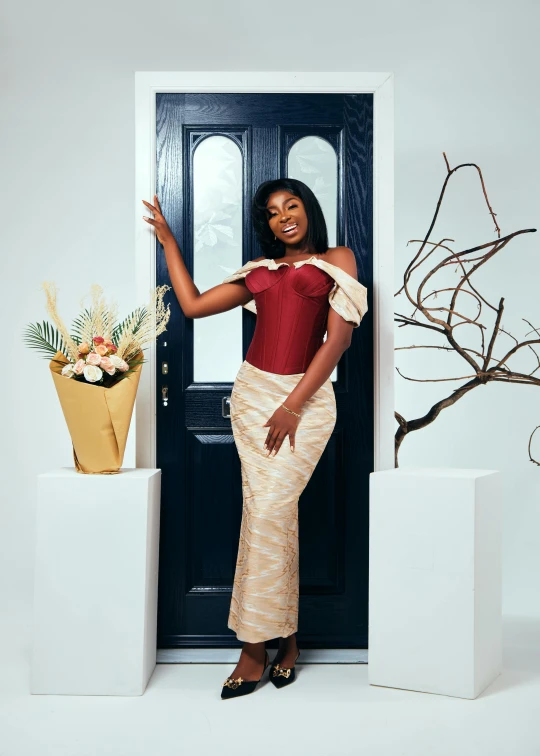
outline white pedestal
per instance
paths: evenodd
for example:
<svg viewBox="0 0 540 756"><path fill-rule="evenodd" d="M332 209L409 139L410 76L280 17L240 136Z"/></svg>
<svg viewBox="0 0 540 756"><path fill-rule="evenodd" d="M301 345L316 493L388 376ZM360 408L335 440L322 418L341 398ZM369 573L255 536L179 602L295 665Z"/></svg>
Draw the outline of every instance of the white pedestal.
<svg viewBox="0 0 540 756"><path fill-rule="evenodd" d="M474 699L502 672L501 579L501 535L502 513L500 474L492 470L399 468L370 474L369 632L369 684Z"/></svg>
<svg viewBox="0 0 540 756"><path fill-rule="evenodd" d="M156 663L157 600L161 470L152 469L127 469L116 475L80 475L72 468L63 468L38 476L33 644L30 687L33 694L108 695L142 696Z"/></svg>

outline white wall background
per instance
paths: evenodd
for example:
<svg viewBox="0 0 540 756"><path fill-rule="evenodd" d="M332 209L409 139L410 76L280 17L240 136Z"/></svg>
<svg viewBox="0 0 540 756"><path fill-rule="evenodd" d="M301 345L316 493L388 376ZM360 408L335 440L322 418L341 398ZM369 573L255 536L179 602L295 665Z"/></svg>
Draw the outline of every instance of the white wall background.
<svg viewBox="0 0 540 756"><path fill-rule="evenodd" d="M0 143L2 147L1 300L3 332L1 488L0 529L0 619L5 623L17 622L25 638L31 616L36 473L72 463L70 442L47 365L20 343L23 326L46 317L40 283L47 278L58 282L61 312L70 321L91 282L101 282L125 310L134 304L134 221L146 212L134 191L134 72L138 70L234 70L391 71L395 72L396 193L396 288L412 250L406 241L424 235L445 173L443 149L453 165L474 160L482 166L491 201L503 231L539 226L538 177L540 173L537 33L540 11L536 0L370 1L319 3L301 0L286 4L208 1L199 4L103 0L87 3L22 1L5 7L0 48L2 65ZM540 470L526 460L529 431L540 422L540 389L499 384L480 388L442 415L432 427L410 437L403 446L401 465L444 465L500 469L504 476L504 611L508 614L540 615ZM533 235L516 241L486 268L483 291L495 301L506 296L505 327L523 334L523 316L540 326L540 240ZM461 246L493 238L492 223L483 205L473 173L456 178L435 237L451 236ZM409 418L419 415L454 384L417 384L396 378L396 409ZM417 352L397 352L397 364L415 377L447 377L457 362ZM400 329L398 343L424 343L415 335ZM125 465L133 464L132 443Z"/></svg>

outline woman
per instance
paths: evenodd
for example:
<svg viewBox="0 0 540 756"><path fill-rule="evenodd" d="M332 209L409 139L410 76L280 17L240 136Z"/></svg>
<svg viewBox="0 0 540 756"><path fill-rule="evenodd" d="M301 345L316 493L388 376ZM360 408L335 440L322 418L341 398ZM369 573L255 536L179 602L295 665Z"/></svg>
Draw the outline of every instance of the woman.
<svg viewBox="0 0 540 756"><path fill-rule="evenodd" d="M263 255L251 261L213 288L200 294L188 272L174 238L162 214L156 194L154 206L142 200L155 217L143 219L153 226L164 251L172 285L185 316L198 319L242 305L258 315L251 345L235 379L230 399L231 426L241 462L243 499L243 514L228 624L243 645L238 664L223 685L221 698L230 698L253 692L269 662L265 642L279 637L279 648L270 670L270 679L279 688L295 680L295 663L299 653L296 642L299 588L298 561L298 500L326 446L336 421L336 405L331 375L367 309L366 288L358 282L354 252L345 246L328 249L327 230L321 207L311 189L301 181L284 178L261 183L252 202L252 221Z"/></svg>

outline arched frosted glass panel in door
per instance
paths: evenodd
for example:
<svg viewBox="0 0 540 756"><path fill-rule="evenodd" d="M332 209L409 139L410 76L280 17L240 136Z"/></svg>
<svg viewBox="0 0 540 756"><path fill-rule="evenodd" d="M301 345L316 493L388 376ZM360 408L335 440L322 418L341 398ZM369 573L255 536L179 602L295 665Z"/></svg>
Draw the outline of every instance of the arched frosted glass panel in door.
<svg viewBox="0 0 540 756"><path fill-rule="evenodd" d="M201 293L221 283L223 279L242 266L242 154L236 143L228 137L217 135L206 138L196 147L193 158L193 196L194 282ZM194 382L233 382L242 361L242 307L237 307L230 311L194 320Z"/></svg>
<svg viewBox="0 0 540 756"><path fill-rule="evenodd" d="M306 136L295 142L288 153L288 177L298 179L309 186L320 203L327 226L329 247L336 246L337 232L338 169L337 156L333 146L326 140L318 136ZM330 376L332 381L337 381L337 367Z"/></svg>
<svg viewBox="0 0 540 756"><path fill-rule="evenodd" d="M300 180L309 186L317 198L322 208L327 226L329 247L336 246L337 230L337 204L338 174L337 155L332 145L326 140L318 136L306 136L296 141L289 151L288 160L288 177Z"/></svg>

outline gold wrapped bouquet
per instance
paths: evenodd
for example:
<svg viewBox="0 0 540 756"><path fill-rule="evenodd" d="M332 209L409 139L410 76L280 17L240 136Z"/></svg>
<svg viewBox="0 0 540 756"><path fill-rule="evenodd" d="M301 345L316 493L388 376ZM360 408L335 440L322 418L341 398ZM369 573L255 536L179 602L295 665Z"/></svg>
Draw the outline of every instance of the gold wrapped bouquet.
<svg viewBox="0 0 540 756"><path fill-rule="evenodd" d="M95 284L91 289L91 304L74 320L70 331L58 314L56 300L56 285L46 281L43 285L47 299L47 309L54 325L47 322L30 324L23 335L27 345L41 352L49 362L50 370L72 441L75 468L79 473L94 474L112 474L120 472L142 366L144 347L165 331L170 315L170 307L164 305L163 298L169 286L156 287L147 307L138 308L122 321L117 321L117 303L107 304L102 288Z"/></svg>

